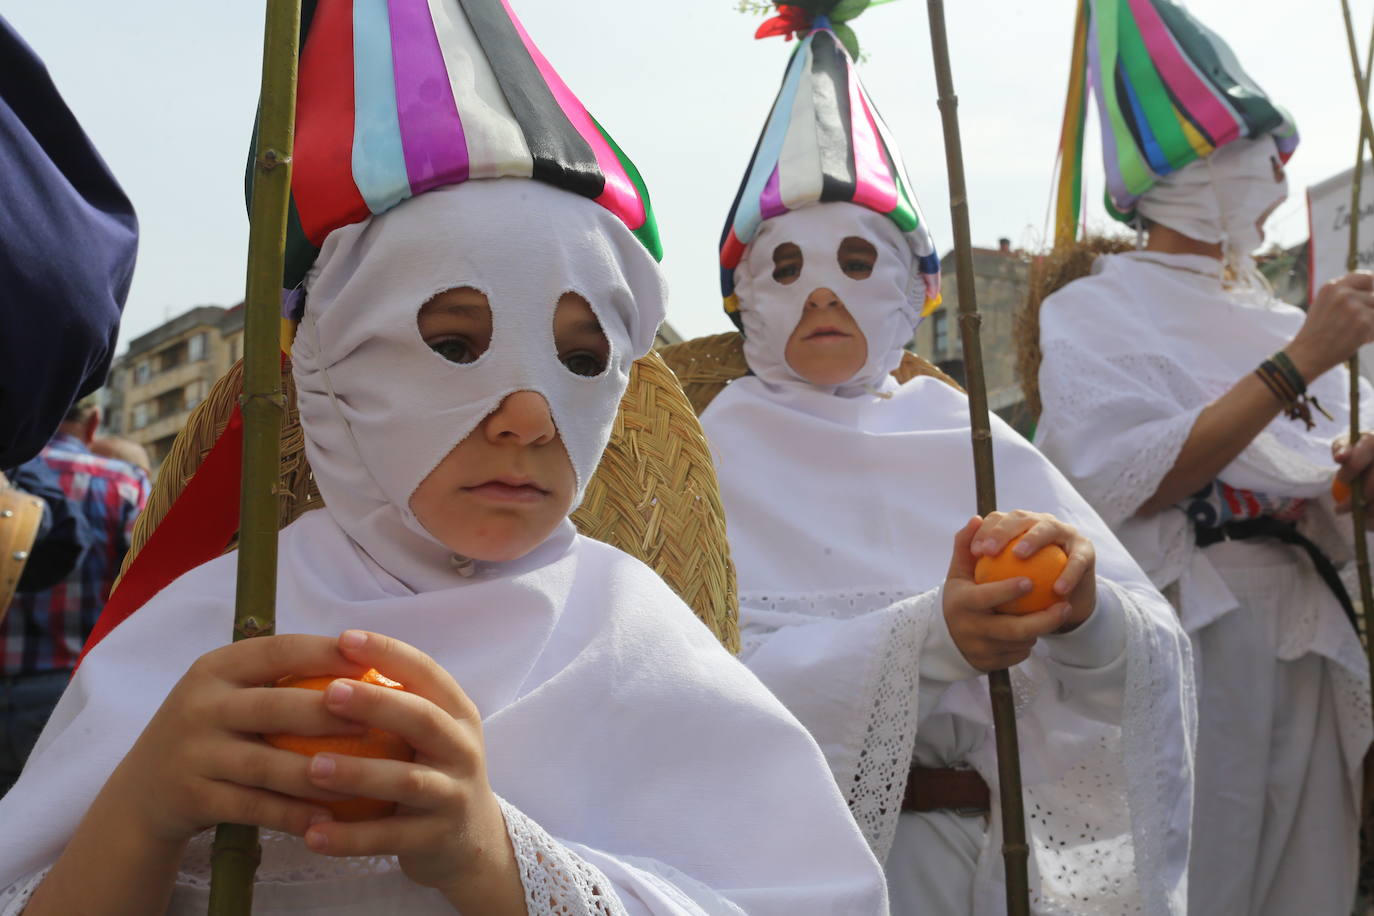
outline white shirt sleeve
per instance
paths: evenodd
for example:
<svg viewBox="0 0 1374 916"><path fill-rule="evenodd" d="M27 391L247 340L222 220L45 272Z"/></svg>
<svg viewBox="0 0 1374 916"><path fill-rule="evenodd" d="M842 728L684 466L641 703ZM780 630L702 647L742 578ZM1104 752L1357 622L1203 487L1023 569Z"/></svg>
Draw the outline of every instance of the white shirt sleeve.
<svg viewBox="0 0 1374 916"><path fill-rule="evenodd" d="M971 665L954 642L943 613L943 585L937 591L935 599L936 607L940 609L933 615L921 648L919 672L919 713L918 728L934 710L948 687L955 682L980 676L984 673Z"/></svg>
<svg viewBox="0 0 1374 916"><path fill-rule="evenodd" d="M1101 721L1119 722L1122 716L1127 662L1127 627L1121 596L1113 583L1099 577L1096 609L1088 620L1071 632L1045 638L1047 664L1055 680L1059 700L1082 714Z"/></svg>

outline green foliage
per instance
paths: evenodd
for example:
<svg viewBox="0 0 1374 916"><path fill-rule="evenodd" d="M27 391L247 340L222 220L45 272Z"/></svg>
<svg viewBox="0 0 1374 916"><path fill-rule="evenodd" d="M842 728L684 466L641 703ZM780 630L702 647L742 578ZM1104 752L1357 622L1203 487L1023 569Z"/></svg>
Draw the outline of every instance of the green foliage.
<svg viewBox="0 0 1374 916"><path fill-rule="evenodd" d="M844 23L832 22L832 28L836 36L852 58L859 61L861 55L858 41L853 29Z"/></svg>
<svg viewBox="0 0 1374 916"><path fill-rule="evenodd" d="M893 2L895 0L790 0L786 5L804 9L810 17L827 16L833 30L850 55L856 60L863 59L856 33L848 24L872 6ZM767 0L736 0L737 11L750 15L772 16L778 13L778 3Z"/></svg>

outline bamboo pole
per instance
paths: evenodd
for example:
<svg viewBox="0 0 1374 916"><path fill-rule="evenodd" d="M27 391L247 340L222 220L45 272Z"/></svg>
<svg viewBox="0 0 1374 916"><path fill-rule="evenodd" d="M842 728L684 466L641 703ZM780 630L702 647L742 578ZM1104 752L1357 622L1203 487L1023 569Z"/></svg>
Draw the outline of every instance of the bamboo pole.
<svg viewBox="0 0 1374 916"><path fill-rule="evenodd" d="M981 318L977 307L961 142L947 41L943 0L928 0L931 40L945 144L956 260L959 320L969 406L978 515L985 516L997 508L992 441L980 337ZM1006 876L1007 913L1011 916L1029 916L1028 858L1013 694L1007 669L988 673L995 730L1003 836L1002 851Z"/></svg>
<svg viewBox="0 0 1374 916"><path fill-rule="evenodd" d="M243 394L240 401L244 425L234 640L273 634L275 627L279 453L280 431L285 408L280 359L280 295L290 187L300 23L300 0L267 0L261 94L254 154L245 309ZM261 854L256 826L220 824L215 835L208 913L212 916L247 916L251 913L254 876Z"/></svg>
<svg viewBox="0 0 1374 916"><path fill-rule="evenodd" d="M1347 270L1353 273L1358 267L1359 224L1365 148L1367 144L1374 148L1374 127L1371 123L1368 102L1369 81L1374 67L1374 34L1371 38L1365 65L1361 68L1353 22L1348 0L1341 0L1345 28L1361 113L1356 159L1353 176ZM1367 506L1363 478L1357 477L1351 480L1351 512L1366 654L1370 667L1374 672L1374 629L1371 625L1374 608L1374 586L1371 582L1367 532L1365 525ZM1374 760L1366 753L1363 770L1363 796L1361 802L1361 879L1370 872L1374 854ZM1360 439L1360 391L1359 354L1357 350L1348 361L1350 389L1350 425L1349 440L1352 445Z"/></svg>

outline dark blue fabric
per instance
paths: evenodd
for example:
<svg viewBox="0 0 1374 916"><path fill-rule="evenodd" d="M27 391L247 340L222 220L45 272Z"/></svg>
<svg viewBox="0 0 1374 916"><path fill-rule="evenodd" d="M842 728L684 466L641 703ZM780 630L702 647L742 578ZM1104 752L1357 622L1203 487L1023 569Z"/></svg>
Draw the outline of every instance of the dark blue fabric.
<svg viewBox="0 0 1374 916"><path fill-rule="evenodd" d="M40 452L74 401L102 386L114 353L120 317L132 279L137 243L137 222L129 201L63 101L41 61L4 19L0 16L0 467L16 466Z"/></svg>
<svg viewBox="0 0 1374 916"><path fill-rule="evenodd" d="M69 575L95 540L96 534L79 506L74 505L62 490L58 474L40 456L7 474L12 484L19 489L43 499L45 503L44 520L19 580L18 591L25 592L51 588Z"/></svg>

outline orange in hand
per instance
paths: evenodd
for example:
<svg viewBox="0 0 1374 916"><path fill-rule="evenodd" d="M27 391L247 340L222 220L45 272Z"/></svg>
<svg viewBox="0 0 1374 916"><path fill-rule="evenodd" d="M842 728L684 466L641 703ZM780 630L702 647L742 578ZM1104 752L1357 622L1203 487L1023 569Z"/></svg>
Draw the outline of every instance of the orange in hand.
<svg viewBox="0 0 1374 916"><path fill-rule="evenodd" d="M1333 478L1331 489L1331 493L1334 500L1338 505L1351 500L1352 492L1350 485L1338 478Z"/></svg>
<svg viewBox="0 0 1374 916"><path fill-rule="evenodd" d="M1044 610L1065 599L1053 592L1053 586L1067 565L1068 557L1062 548L1053 544L1044 547L1026 559L1019 558L1012 551L1022 537L1018 536L1008 543L998 555L978 557L974 572L974 583L982 584L1020 577L1028 578L1032 583L1032 590L997 609L1003 613L1026 614Z"/></svg>
<svg viewBox="0 0 1374 916"><path fill-rule="evenodd" d="M412 761L415 752L404 740L393 734L377 729L369 729L365 734L358 736L303 736L283 734L263 735L264 739L273 746L308 756L323 752L362 757ZM350 798L337 801L312 801L330 810L336 820L343 822L359 821L389 816L395 809L394 802L365 798ZM278 681L276 687L291 687L323 691L337 678L332 676L304 677L289 676ZM405 690L403 685L387 678L373 668L357 679L363 682L400 690Z"/></svg>

